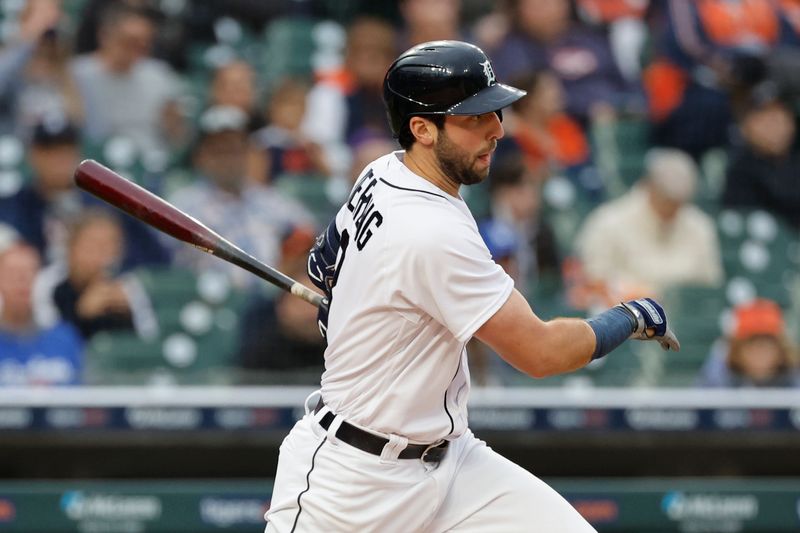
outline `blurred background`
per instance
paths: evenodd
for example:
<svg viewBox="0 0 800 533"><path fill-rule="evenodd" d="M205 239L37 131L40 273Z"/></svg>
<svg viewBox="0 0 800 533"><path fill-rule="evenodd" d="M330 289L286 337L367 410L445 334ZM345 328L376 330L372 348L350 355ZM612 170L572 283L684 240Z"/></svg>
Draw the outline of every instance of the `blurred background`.
<svg viewBox="0 0 800 533"><path fill-rule="evenodd" d="M487 182L462 190L489 248L542 318L592 315L624 299L647 295L663 301L683 348L667 355L651 343L629 343L579 372L539 381L521 375L476 341L469 346L474 393L469 422L480 438L558 488L601 532L772 532L800 530L800 138L800 0L225 0L3 0L0 4L0 445L0 531L165 532L262 531L280 441L302 412L303 398L319 384L324 350L313 307L226 263L155 232L75 188L71 175L82 158L94 158L171 202L263 261L306 282L306 253L366 164L395 148L380 98L383 76L392 59L414 44L435 39L461 39L477 44L491 57L499 80L529 91L504 114L505 131Z"/></svg>

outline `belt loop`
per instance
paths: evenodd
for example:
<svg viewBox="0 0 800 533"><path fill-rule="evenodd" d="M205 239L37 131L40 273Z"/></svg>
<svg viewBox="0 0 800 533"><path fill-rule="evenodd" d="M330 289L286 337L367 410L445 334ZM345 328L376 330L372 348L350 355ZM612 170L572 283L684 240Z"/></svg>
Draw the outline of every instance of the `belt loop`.
<svg viewBox="0 0 800 533"><path fill-rule="evenodd" d="M380 457L380 462L383 464L397 464L399 454L408 446L408 439L404 437L394 434L388 434L388 441L383 448Z"/></svg>
<svg viewBox="0 0 800 533"><path fill-rule="evenodd" d="M341 416L336 415L330 425L327 431L328 441L334 444L334 445L338 445L340 441L336 436L336 432L337 433L344 420ZM324 415L324 411L328 410L326 405L319 411L318 416L320 413Z"/></svg>

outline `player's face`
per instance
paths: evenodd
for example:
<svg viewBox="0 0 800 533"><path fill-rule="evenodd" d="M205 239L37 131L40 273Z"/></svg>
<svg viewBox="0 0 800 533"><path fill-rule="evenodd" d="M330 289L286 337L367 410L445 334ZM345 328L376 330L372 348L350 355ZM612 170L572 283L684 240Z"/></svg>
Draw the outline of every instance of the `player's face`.
<svg viewBox="0 0 800 533"><path fill-rule="evenodd" d="M444 127L439 133L434 149L439 165L444 173L450 178L461 184L468 185L479 183L488 176L492 154L496 148L497 142L505 133L499 118L496 113L490 112L482 115L466 116L447 116Z"/></svg>

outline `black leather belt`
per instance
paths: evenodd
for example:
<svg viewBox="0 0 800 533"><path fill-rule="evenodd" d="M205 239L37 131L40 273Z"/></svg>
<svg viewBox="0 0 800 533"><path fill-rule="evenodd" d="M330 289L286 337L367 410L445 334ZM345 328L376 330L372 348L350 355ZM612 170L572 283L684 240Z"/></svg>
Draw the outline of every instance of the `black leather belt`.
<svg viewBox="0 0 800 533"><path fill-rule="evenodd" d="M375 455L380 456L385 446L389 440L361 429L343 420L336 434L336 438L358 449ZM427 445L409 444L399 454L399 459L420 459L425 462L438 463L443 459L450 441L442 441ZM332 412L328 411L319 422L320 426L327 430L336 416ZM313 412L317 413L325 405L320 400Z"/></svg>

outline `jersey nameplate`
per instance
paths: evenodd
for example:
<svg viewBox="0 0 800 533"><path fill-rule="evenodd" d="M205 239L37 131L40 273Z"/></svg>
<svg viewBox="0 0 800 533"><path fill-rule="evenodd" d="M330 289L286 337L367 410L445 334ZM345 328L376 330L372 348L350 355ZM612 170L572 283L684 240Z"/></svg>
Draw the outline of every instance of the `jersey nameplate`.
<svg viewBox="0 0 800 533"><path fill-rule="evenodd" d="M375 207L373 196L371 191L379 180L375 178L371 168L358 182L348 198L347 208L352 214L356 228L356 232L354 241L358 250L362 250L366 245L373 234L373 231L380 227L383 221L383 216Z"/></svg>

